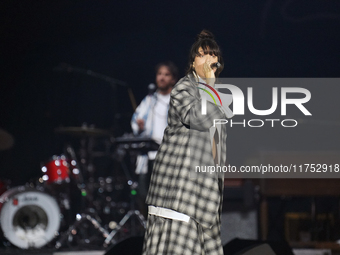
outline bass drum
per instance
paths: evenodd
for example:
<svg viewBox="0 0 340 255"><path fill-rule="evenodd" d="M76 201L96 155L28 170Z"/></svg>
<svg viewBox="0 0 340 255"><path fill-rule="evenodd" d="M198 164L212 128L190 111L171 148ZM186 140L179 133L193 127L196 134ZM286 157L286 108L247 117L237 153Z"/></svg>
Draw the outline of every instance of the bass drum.
<svg viewBox="0 0 340 255"><path fill-rule="evenodd" d="M60 224L60 210L54 198L49 195L35 189L20 186L11 189L2 194L0 198L0 222L1 228L6 239L14 245L22 249L35 248L41 248L57 236Z"/></svg>

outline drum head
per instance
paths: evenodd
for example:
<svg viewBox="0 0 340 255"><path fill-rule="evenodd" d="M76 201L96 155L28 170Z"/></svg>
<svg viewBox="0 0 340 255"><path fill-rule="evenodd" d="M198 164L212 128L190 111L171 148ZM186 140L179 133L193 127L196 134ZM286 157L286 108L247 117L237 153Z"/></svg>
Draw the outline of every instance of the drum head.
<svg viewBox="0 0 340 255"><path fill-rule="evenodd" d="M22 187L16 187L5 192L0 198L0 203L2 206L0 213L1 228L5 236L10 242L16 246L24 249L31 248L39 248L45 245L53 239L58 232L60 224L60 211L55 199L46 194L39 191Z"/></svg>

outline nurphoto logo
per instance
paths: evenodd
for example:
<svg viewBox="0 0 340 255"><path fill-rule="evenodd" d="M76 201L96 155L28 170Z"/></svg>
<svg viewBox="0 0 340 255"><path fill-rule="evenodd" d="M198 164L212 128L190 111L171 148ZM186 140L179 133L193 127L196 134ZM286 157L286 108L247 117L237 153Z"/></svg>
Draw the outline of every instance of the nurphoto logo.
<svg viewBox="0 0 340 255"><path fill-rule="evenodd" d="M272 97L264 100L271 102L270 108L266 109L256 109L254 106L253 87L247 87L247 96L246 100L248 109L252 114L259 116L268 116L274 113L277 109L280 101L280 112L281 116L287 116L287 105L294 105L300 112L306 116L310 116L312 115L304 105L311 100L311 94L308 89L300 87L280 87L280 98L277 91L279 91L278 87L272 87L271 90ZM215 102L213 104L229 109L229 105L233 103L232 115L245 115L245 97L243 91L235 85L229 84L215 84L215 88L214 88L207 84L199 82L198 88L204 92L202 98L202 107L201 111L202 115L207 115L207 101ZM241 122L233 122L232 120L224 119L214 119L214 126L217 124L225 124L229 123L231 127L238 125L253 127L262 127L265 123L269 123L274 128L276 122L280 122L283 127L295 127L299 123L294 119L273 119L267 118L265 119L251 119L246 121L245 119ZM299 98L290 98L288 94L294 94L299 96ZM230 94L225 93L226 89L232 93Z"/></svg>

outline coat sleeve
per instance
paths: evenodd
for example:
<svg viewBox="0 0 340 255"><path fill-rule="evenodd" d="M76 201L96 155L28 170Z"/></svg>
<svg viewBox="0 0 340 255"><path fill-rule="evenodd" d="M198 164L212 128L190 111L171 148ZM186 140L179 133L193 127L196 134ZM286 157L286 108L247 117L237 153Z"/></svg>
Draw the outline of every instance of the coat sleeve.
<svg viewBox="0 0 340 255"><path fill-rule="evenodd" d="M198 92L198 88L194 86L188 81L180 81L174 88L171 93L170 107L173 107L178 117L183 124L191 128L201 131L208 130L214 123L214 119L226 119L226 116L219 106L207 101L207 110L205 115L202 114L202 100Z"/></svg>

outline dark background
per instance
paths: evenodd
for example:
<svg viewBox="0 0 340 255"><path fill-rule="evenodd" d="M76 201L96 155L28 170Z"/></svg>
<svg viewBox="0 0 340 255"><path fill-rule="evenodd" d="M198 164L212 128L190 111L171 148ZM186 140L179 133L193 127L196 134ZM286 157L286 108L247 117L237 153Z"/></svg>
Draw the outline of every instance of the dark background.
<svg viewBox="0 0 340 255"><path fill-rule="evenodd" d="M108 82L81 73L53 71L61 62L87 70L91 70L125 82L130 85L138 104L147 93L147 85L155 80L154 66L160 61L171 60L177 64L183 77L185 72L189 50L196 35L204 28L211 30L222 48L226 66L220 77L338 77L340 68L340 2L335 0L324 1L318 0L283 1L276 0L216 1L90 1L86 0L78 1L0 1L1 47L0 105L1 109L0 126L15 138L15 145L9 150L0 152L1 179L8 178L14 182L23 183L40 175L40 163L55 154L59 154L64 138L54 133L55 128L61 126L80 126L84 123L111 131L115 137L131 132L129 123L133 110L125 87L117 86L114 90ZM331 91L321 87L312 90L312 100L305 106L312 111L314 122L305 122L294 129L274 128L253 129L240 127L229 129L228 138L228 157L231 164L240 165L250 156L260 150L339 150L339 95L340 87L334 86ZM271 103L266 93L256 98L259 109L262 102L266 108ZM294 118L305 118L298 112ZM321 100L315 100L317 94Z"/></svg>

